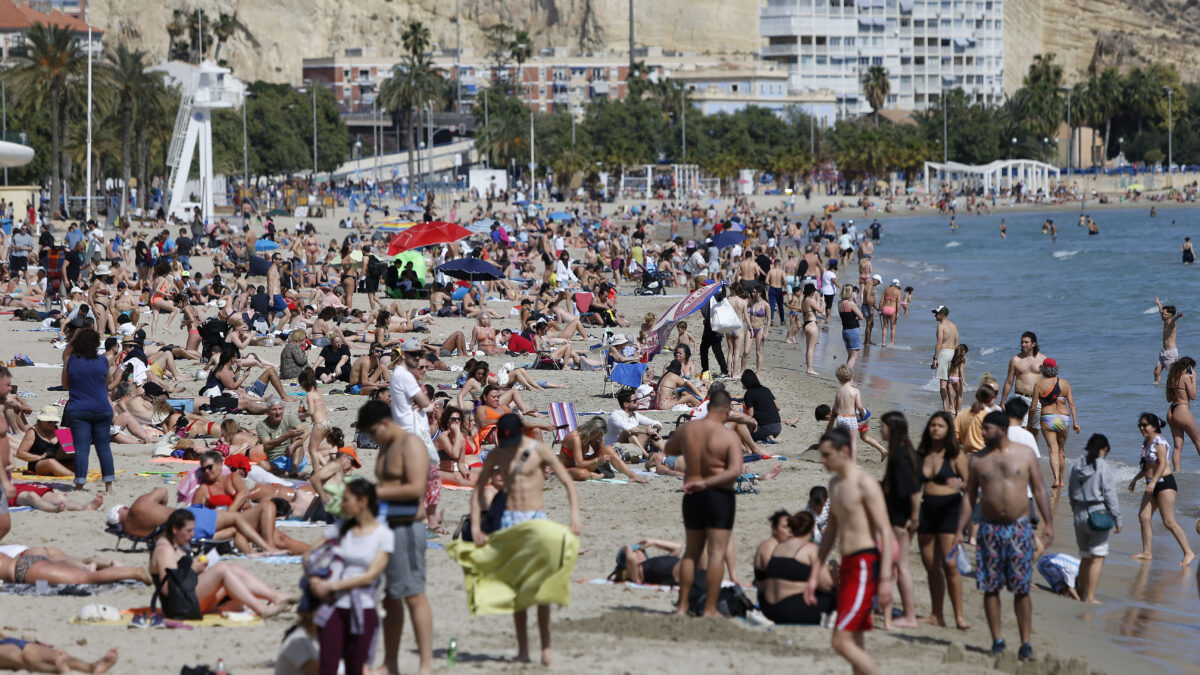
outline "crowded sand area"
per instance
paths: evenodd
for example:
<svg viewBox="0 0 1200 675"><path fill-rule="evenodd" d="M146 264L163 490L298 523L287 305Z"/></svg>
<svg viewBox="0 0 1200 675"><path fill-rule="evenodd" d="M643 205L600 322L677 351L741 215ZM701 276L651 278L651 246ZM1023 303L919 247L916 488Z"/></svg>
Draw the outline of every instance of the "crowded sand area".
<svg viewBox="0 0 1200 675"><path fill-rule="evenodd" d="M753 628L738 620L680 618L671 615L676 594L589 582L607 577L620 546L647 538L683 541L680 513L681 480L659 476L642 485L591 481L579 484L583 530L570 607L554 609L557 668L569 672L657 672L683 666L695 672L736 670L754 673L799 666L806 672L846 672L849 666L829 648L829 629L814 627ZM290 614L241 626L144 631L109 625L86 626L70 623L83 605L96 601L122 610L149 605L151 589L133 585L87 598L0 595L0 627L16 636L51 643L93 659L114 645L122 658L114 673L177 672L180 666L223 661L231 673L267 673L289 621ZM759 494L739 495L734 533L739 578L748 587L754 550L769 534L768 516L779 509L800 511L812 486L828 482L814 452L806 452L825 428L811 416L815 405L831 402L837 386L830 369L817 378L803 374L803 348L782 343L782 330L772 329L759 379L776 394L784 418L801 417L795 428L785 426L778 445L766 446L787 458L778 479L759 482ZM186 471L194 465L151 463L150 445L113 445L118 477L101 510L77 513L15 512L7 543L54 546L79 557L95 554L142 566L148 554L114 552L115 538L104 533L105 511L115 504L127 504L155 487L167 487L173 496L179 476L142 475L138 472ZM433 607L435 669L445 668L445 649L453 637L458 643L457 669L541 668L510 663L515 652L511 621L506 617L470 617L465 603L462 572L442 549L450 537L441 536L427 550L428 596ZM866 646L885 672L991 672L995 666L1017 673L1016 653L998 659L985 653L990 642L979 593L964 580L966 616L974 626L968 631L931 627L869 634ZM1074 602L1039 589L1034 592L1034 640L1039 661L1019 666L1022 673L1135 672L1140 660L1118 649L1079 617L1087 610ZM18 351L52 367L13 368L13 382L34 410L59 402L66 395L46 389L59 383L61 352L49 343L50 333L29 332L33 324L3 321L0 326L6 359ZM538 371L537 378L563 383L567 388L522 393L541 412L557 401L573 401L583 421L586 413L614 410L614 399L600 397L603 372ZM274 588L293 590L301 574L300 565L237 560ZM353 439L351 424L363 398L337 393L342 386L323 386L332 422ZM622 294L617 307L634 325L625 331L633 333L643 314L663 312L678 298ZM865 401L878 414L899 408L917 430L932 411L903 401ZM450 529L467 510L468 490L444 490L440 508ZM469 334L474 321L461 318L438 318L424 339L437 343L457 330ZM919 615L926 615L930 601L916 546L910 551ZM551 519L567 522L566 491L549 480L546 502ZM411 627L402 642L401 668L407 672L417 666ZM345 236L333 216L315 222L322 239ZM877 477L883 471L876 452L866 448L859 453L868 471ZM1070 526L1065 504L1059 504L1058 541L1070 542ZM452 383L458 372L430 371L425 381L435 386ZM642 411L673 431L677 411ZM278 363L281 345L250 349L268 363ZM321 528L286 528L294 538L315 542ZM488 357L493 370L507 362L526 367L531 357ZM363 475L373 475L375 451L362 450ZM749 471L766 474L779 460L766 460L746 465ZM1015 623L1005 595L1004 631L1015 634ZM826 200L814 197L811 205L797 204L797 212L818 211ZM489 299L488 306L505 315L513 304ZM177 325L161 338L178 343L184 335ZM92 481L83 494L89 499L104 487ZM461 368L467 357L446 357L447 364ZM243 426L251 429L260 418L239 416ZM299 398L288 396L287 412L296 412ZM209 261L193 257L193 266L206 271ZM756 198L759 207L776 205L778 200ZM281 217L276 224L291 229L296 221ZM186 375L196 372L195 362L181 364ZM405 300L404 307L424 307L425 301ZM600 329L592 328L590 345L599 342ZM741 396L741 384L728 382L735 396ZM501 319L493 322L497 329L516 323ZM660 355L653 364L660 371L666 360ZM821 340L837 340L832 328ZM364 345L354 344L354 355L365 352ZM354 306L367 305L359 293ZM288 382L289 393L301 391Z"/></svg>

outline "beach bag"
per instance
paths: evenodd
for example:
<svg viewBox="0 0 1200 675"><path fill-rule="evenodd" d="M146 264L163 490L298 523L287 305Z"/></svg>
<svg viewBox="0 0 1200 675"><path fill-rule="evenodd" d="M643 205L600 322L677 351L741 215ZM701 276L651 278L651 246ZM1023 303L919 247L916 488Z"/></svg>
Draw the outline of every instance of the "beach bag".
<svg viewBox="0 0 1200 675"><path fill-rule="evenodd" d="M742 329L742 324L735 311L727 299L724 299L719 302L715 302L711 308L710 317L710 323L713 331L725 335L733 334Z"/></svg>
<svg viewBox="0 0 1200 675"><path fill-rule="evenodd" d="M529 457L532 449L525 449L519 457L517 462L507 476L502 487L493 498L487 510L481 514L481 529L486 535L501 529L501 524L507 503L507 496L512 480ZM459 537L464 541L472 541L472 529L469 515L463 517L458 530Z"/></svg>
<svg viewBox="0 0 1200 675"><path fill-rule="evenodd" d="M736 617L745 617L748 611L755 608L740 587L734 586L727 586L720 589L716 608L719 613L727 618ZM697 579L689 591L688 598L689 614L694 617L703 615L707 594L701 575L697 575Z"/></svg>
<svg viewBox="0 0 1200 675"><path fill-rule="evenodd" d="M186 555L179 559L176 568L162 571L151 602L150 609L151 616L155 613L157 603L161 598L163 615L167 618L178 620L201 620L203 615L196 591L198 576L192 568L192 556Z"/></svg>
<svg viewBox="0 0 1200 675"><path fill-rule="evenodd" d="M1089 511L1087 521L1089 528L1094 531L1107 531L1112 529L1115 525L1115 520L1106 508L1097 509Z"/></svg>

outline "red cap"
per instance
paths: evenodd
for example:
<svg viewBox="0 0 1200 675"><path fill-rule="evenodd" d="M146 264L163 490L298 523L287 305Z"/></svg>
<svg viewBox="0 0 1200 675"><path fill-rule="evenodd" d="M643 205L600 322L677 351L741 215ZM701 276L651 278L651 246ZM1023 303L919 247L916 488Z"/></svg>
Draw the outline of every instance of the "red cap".
<svg viewBox="0 0 1200 675"><path fill-rule="evenodd" d="M234 454L225 458L224 463L231 471L242 470L248 473L251 469L252 465L247 456L242 454Z"/></svg>
<svg viewBox="0 0 1200 675"><path fill-rule="evenodd" d="M351 458L353 468L361 468L361 464L358 458L356 450L353 447L345 446L338 449L338 454L344 454Z"/></svg>
<svg viewBox="0 0 1200 675"><path fill-rule="evenodd" d="M1057 363L1055 359L1049 357L1044 360L1043 365L1047 367L1053 368L1057 368Z"/></svg>

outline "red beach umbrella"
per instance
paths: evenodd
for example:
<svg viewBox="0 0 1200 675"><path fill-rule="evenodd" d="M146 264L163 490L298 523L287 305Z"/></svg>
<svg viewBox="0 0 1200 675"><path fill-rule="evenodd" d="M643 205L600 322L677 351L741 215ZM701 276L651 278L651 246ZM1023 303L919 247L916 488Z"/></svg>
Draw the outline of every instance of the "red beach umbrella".
<svg viewBox="0 0 1200 675"><path fill-rule="evenodd" d="M415 225L395 235L389 243L387 255L391 257L408 250L436 244L453 242L470 236L470 231L454 223L434 221Z"/></svg>

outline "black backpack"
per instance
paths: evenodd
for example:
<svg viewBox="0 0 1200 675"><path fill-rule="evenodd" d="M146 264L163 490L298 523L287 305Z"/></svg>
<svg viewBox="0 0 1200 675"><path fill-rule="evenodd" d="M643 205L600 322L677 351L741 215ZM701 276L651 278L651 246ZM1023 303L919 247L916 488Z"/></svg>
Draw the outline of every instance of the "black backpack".
<svg viewBox="0 0 1200 675"><path fill-rule="evenodd" d="M169 619L180 620L199 620L204 617L196 592L198 577L192 566L192 556L186 555L179 559L176 568L161 571L149 611L153 614L160 599L164 616Z"/></svg>
<svg viewBox="0 0 1200 675"><path fill-rule="evenodd" d="M728 586L720 589L717 605L717 612L726 617L745 617L747 612L754 607L741 588L736 586ZM693 584L688 596L689 615L694 616L702 616L707 596L705 585L706 574L704 570L697 570Z"/></svg>
<svg viewBox="0 0 1200 675"><path fill-rule="evenodd" d="M220 345L224 343L231 329L231 325L227 322L215 317L211 317L199 325L198 331L202 339L203 349L203 358L208 359L211 355L213 345Z"/></svg>
<svg viewBox="0 0 1200 675"><path fill-rule="evenodd" d="M367 277L378 278L383 276L385 269L383 262L373 255L371 255L367 265Z"/></svg>

